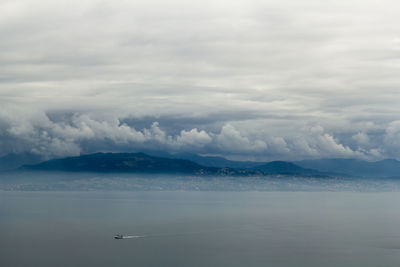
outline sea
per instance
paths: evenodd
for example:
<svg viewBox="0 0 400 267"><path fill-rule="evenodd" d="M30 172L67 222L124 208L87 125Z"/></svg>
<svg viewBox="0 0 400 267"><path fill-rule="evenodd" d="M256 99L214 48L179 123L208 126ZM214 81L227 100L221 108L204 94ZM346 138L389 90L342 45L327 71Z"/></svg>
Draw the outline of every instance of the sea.
<svg viewBox="0 0 400 267"><path fill-rule="evenodd" d="M84 191L4 190L0 192L0 266L175 266L273 266L336 267L340 266L369 267L400 266L400 192L332 191L242 191L175 190L115 191L88 190ZM124 239L114 239L116 233L132 237Z"/></svg>

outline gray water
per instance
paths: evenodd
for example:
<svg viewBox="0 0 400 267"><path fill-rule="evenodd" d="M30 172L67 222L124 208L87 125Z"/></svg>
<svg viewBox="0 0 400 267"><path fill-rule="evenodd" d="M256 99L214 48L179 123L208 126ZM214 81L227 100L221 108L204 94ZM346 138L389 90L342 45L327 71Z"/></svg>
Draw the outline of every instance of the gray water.
<svg viewBox="0 0 400 267"><path fill-rule="evenodd" d="M0 193L0 266L308 266L400 266L400 213L398 209L400 193L289 192L105 192L4 192ZM144 237L119 240L112 239L116 233Z"/></svg>

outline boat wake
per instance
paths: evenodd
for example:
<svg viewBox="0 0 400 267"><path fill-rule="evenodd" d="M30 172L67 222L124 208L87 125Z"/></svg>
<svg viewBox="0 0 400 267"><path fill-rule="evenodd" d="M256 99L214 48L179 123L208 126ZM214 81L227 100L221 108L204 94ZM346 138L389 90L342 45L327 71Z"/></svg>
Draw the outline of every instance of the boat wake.
<svg viewBox="0 0 400 267"><path fill-rule="evenodd" d="M139 238L143 238L147 236L142 235L138 235L134 236L130 235L124 235L118 234L113 237L116 239L128 239Z"/></svg>
<svg viewBox="0 0 400 267"><path fill-rule="evenodd" d="M229 229L223 228L225 229L219 229L200 231L189 232L175 233L156 234L140 235L126 235L118 234L113 237L116 239L129 239L144 238L171 237L175 237L191 235L195 235L213 233L229 231L233 231L233 229Z"/></svg>

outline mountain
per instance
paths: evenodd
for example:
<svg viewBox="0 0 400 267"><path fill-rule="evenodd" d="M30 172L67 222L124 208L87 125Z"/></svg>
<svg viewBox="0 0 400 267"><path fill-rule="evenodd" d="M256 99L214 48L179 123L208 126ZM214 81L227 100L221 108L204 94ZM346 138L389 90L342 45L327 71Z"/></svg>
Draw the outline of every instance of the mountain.
<svg viewBox="0 0 400 267"><path fill-rule="evenodd" d="M23 165L28 164L36 164L43 161L45 159L44 158L38 155L30 153L26 153L16 154L11 153L4 156L0 157L0 171L10 170L15 169Z"/></svg>
<svg viewBox="0 0 400 267"><path fill-rule="evenodd" d="M262 164L262 162L248 161L237 161L229 160L223 157L217 156L204 156L188 152L176 153L169 153L165 151L153 150L143 150L139 152L152 156L168 158L175 159L183 159L192 161L204 166L223 168L251 168Z"/></svg>
<svg viewBox="0 0 400 267"><path fill-rule="evenodd" d="M371 177L391 177L400 176L400 161L393 159L387 159L375 162L370 162L354 159L321 159L317 160L306 160L295 162L294 163L304 168L309 168L317 170L323 172L332 172L346 174L354 176Z"/></svg>
<svg viewBox="0 0 400 267"><path fill-rule="evenodd" d="M282 161L272 161L256 167L254 168L261 170L266 174L276 174L276 173L288 175L305 176L327 176L327 175L323 173L316 170L303 168L293 163Z"/></svg>
<svg viewBox="0 0 400 267"><path fill-rule="evenodd" d="M142 153L98 153L93 154L50 160L34 165L25 165L20 169L27 170L56 171L69 171L76 172L80 171L93 172L128 172L151 173L190 173L194 174L199 173L213 173L218 172L216 168L205 167L188 160L162 158L160 157L155 157Z"/></svg>
<svg viewBox="0 0 400 267"><path fill-rule="evenodd" d="M196 154L188 153L180 153L176 154L171 154L167 157L179 159L185 159L193 161L201 165L212 167L225 168L252 168L260 165L261 163L262 162L246 161L234 161L226 159L222 157L214 156L201 156Z"/></svg>
<svg viewBox="0 0 400 267"><path fill-rule="evenodd" d="M319 176L324 175L317 171L302 168L292 163L286 162L272 162L260 165L259 162L257 167L251 168L232 168L226 167L222 168L216 167L204 166L189 160L150 156L143 153L98 153L93 154L50 160L34 165L24 165L19 170L57 171L80 172L101 172L105 173L110 172L149 173L160 173L204 175L231 176L245 176L280 175L313 176L311 175Z"/></svg>
<svg viewBox="0 0 400 267"><path fill-rule="evenodd" d="M62 171L111 172L161 173L203 174L210 175L234 176L267 175L288 175L313 177L340 176L379 177L400 177L400 161L392 159L388 159L375 162L370 162L354 159L330 159L306 160L294 162L274 161L266 163L231 161L221 157L217 157L201 156L189 153L171 154L164 152L162 156L153 156L142 153L99 153L59 159L55 159L36 164L42 160L40 157L30 154L21 155L11 154L0 158L0 170L10 169L14 169L25 163L30 163L19 168L25 170Z"/></svg>

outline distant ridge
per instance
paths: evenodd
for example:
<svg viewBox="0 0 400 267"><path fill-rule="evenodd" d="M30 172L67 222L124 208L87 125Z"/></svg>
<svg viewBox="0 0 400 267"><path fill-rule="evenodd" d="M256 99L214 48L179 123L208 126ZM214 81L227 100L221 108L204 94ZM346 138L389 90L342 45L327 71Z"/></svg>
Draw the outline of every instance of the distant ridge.
<svg viewBox="0 0 400 267"><path fill-rule="evenodd" d="M202 156L190 153L186 153L170 154L166 152L154 151L143 153L98 153L72 157L51 160L40 163L43 159L37 155L29 154L10 154L0 157L0 171L20 169L18 170L65 171L110 172L166 173L204 174L217 175L272 175L276 174L302 176L330 176L400 178L400 161L393 159L387 159L375 162L369 162L356 159L327 159L307 160L291 162L283 161L274 161L265 163L248 161L232 161L222 157L210 156Z"/></svg>
<svg viewBox="0 0 400 267"><path fill-rule="evenodd" d="M315 170L304 169L292 163L279 161L261 164L253 168L224 168L204 166L189 160L150 156L143 153L97 153L93 154L49 160L35 165L24 165L19 170L44 171L86 172L99 172L103 173L112 172L143 173L169 173L201 175L234 176L275 175L314 176L327 176Z"/></svg>
<svg viewBox="0 0 400 267"><path fill-rule="evenodd" d="M196 154L188 153L180 153L176 154L169 154L165 157L174 158L185 159L193 161L199 164L204 166L224 168L253 168L262 164L262 162L248 161L237 161L229 160L223 157L213 156L201 156Z"/></svg>
<svg viewBox="0 0 400 267"><path fill-rule="evenodd" d="M400 177L400 161L393 159L387 159L375 162L370 162L354 159L319 159L317 160L306 160L293 162L301 167L314 169L323 172L332 172L346 174L354 176L369 177Z"/></svg>
<svg viewBox="0 0 400 267"><path fill-rule="evenodd" d="M273 161L254 167L261 170L265 172L266 173L277 173L289 175L324 175L320 172L315 170L303 168L295 164L290 162L280 161Z"/></svg>
<svg viewBox="0 0 400 267"><path fill-rule="evenodd" d="M211 168L202 166L192 161L180 159L172 159L150 156L143 153L97 153L93 154L49 160L35 165L24 165L20 169L29 170L56 171L63 171L76 172L80 171L99 172L137 172L156 173L160 172L171 173L209 173L216 172L216 168Z"/></svg>
<svg viewBox="0 0 400 267"><path fill-rule="evenodd" d="M25 164L36 164L43 161L44 159L42 156L30 153L25 153L17 154L11 153L0 157L0 171L12 170L17 168Z"/></svg>

